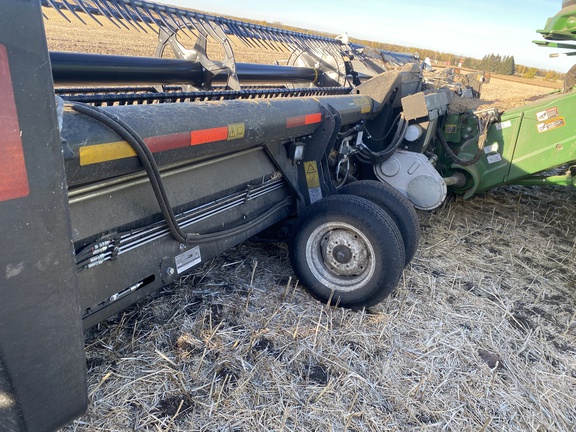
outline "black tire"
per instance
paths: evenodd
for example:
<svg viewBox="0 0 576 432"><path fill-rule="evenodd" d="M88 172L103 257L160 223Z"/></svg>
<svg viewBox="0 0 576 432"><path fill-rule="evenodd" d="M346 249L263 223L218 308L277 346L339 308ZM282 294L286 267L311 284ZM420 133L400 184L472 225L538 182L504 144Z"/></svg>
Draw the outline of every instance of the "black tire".
<svg viewBox="0 0 576 432"><path fill-rule="evenodd" d="M310 206L300 218L295 228L290 245L290 261L297 276L304 287L315 297L325 303L331 298L331 304L357 309L375 305L383 299L395 289L401 276L405 262L403 241L399 230L389 215L378 206L367 199L350 195L334 195L321 200Z"/></svg>
<svg viewBox="0 0 576 432"><path fill-rule="evenodd" d="M387 212L391 217L397 226L402 236L405 250L405 266L411 261L416 253L418 247L420 236L420 226L418 216L414 207L410 201L388 184L373 180L361 180L346 185L339 189L339 193L359 196L369 200L376 204Z"/></svg>

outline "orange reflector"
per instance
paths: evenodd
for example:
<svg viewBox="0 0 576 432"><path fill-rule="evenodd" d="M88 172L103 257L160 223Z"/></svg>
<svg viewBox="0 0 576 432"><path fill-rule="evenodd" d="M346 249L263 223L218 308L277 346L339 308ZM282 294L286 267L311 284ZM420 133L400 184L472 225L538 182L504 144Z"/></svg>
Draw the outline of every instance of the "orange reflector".
<svg viewBox="0 0 576 432"><path fill-rule="evenodd" d="M194 131L191 132L191 145L196 145L214 142L219 141L223 141L228 139L228 126L221 127Z"/></svg>
<svg viewBox="0 0 576 432"><path fill-rule="evenodd" d="M286 128L290 128L314 124L321 122L322 118L321 113L316 113L300 116L288 118L286 121Z"/></svg>
<svg viewBox="0 0 576 432"><path fill-rule="evenodd" d="M4 201L23 197L29 194L29 186L22 144L18 119L10 74L7 51L4 45L0 45L0 129L2 136L0 139L0 201Z"/></svg>

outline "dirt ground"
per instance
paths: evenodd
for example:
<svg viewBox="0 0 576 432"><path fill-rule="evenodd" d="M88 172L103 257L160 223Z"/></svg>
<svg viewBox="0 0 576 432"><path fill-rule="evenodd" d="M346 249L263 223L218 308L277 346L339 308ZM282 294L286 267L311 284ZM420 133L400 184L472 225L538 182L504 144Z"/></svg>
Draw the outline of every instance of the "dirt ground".
<svg viewBox="0 0 576 432"><path fill-rule="evenodd" d="M450 197L440 209L419 213L422 232L417 256L405 270L397 291L374 309L356 312L328 307L315 301L299 286L288 261L286 244L245 243L219 256L148 299L86 332L86 348L90 405L87 414L67 427L65 431L247 431L272 430L373 431L392 430L575 431L576 419L576 269L575 188L502 186L466 201L459 197ZM155 45L154 36L124 31L119 39L115 28L69 24L50 11L47 26L50 49L152 55ZM505 109L529 103L550 92L547 88L495 79L483 90L481 105ZM121 47L112 46L106 37L112 37Z"/></svg>

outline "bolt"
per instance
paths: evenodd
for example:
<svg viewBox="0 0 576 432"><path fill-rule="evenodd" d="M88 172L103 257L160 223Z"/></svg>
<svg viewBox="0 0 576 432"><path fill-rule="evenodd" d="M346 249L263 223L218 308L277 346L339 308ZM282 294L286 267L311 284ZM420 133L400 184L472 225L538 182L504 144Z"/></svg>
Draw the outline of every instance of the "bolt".
<svg viewBox="0 0 576 432"><path fill-rule="evenodd" d="M186 249L186 246L185 245L181 243L179 246L179 250L182 251Z"/></svg>
<svg viewBox="0 0 576 432"><path fill-rule="evenodd" d="M171 276L175 274L175 269L171 267L168 267L166 270L166 274L169 276Z"/></svg>

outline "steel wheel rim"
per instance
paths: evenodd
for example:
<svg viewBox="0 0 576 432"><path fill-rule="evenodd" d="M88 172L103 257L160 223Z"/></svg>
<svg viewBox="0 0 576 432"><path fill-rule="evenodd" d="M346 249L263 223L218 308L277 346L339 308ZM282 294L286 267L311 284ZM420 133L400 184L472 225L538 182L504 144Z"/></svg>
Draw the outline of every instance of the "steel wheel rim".
<svg viewBox="0 0 576 432"><path fill-rule="evenodd" d="M341 222L329 222L320 225L311 233L306 243L306 258L311 272L318 281L328 288L340 291L350 292L362 288L371 280L376 268L375 252L370 241L360 230L349 224Z"/></svg>

